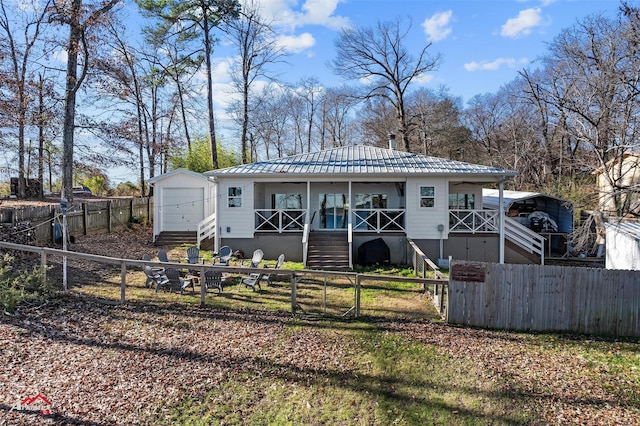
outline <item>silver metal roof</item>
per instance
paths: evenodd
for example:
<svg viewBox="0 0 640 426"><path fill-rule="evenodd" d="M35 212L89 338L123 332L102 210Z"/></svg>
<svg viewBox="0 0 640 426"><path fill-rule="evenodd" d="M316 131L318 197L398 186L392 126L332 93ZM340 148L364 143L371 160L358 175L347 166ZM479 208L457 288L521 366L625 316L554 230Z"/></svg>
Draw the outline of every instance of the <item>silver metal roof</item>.
<svg viewBox="0 0 640 426"><path fill-rule="evenodd" d="M567 200L545 194L535 192L504 190L503 193L503 208L506 212L513 202L521 201L540 197L545 199L552 200L564 205L571 205L572 210L572 204ZM493 189L483 188L482 195L483 207L489 209L499 209L499 189Z"/></svg>
<svg viewBox="0 0 640 426"><path fill-rule="evenodd" d="M517 172L504 169L474 164L394 150L362 145L353 145L315 152L297 155L205 172L206 176L239 176L285 174L292 175L317 175L321 174L340 175L412 175L416 174L425 175L444 175L501 176L510 177L515 176Z"/></svg>
<svg viewBox="0 0 640 426"><path fill-rule="evenodd" d="M607 229L615 229L617 232L625 234L637 241L640 241L640 223L636 222L617 222L615 223L606 223L604 224Z"/></svg>

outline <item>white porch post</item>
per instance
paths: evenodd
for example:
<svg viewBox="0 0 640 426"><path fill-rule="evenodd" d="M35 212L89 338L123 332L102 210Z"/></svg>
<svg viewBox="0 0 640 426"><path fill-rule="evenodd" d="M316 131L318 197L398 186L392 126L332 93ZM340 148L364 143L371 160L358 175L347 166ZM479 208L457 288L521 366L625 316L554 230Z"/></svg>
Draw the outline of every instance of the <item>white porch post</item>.
<svg viewBox="0 0 640 426"><path fill-rule="evenodd" d="M311 217L313 217L311 210L310 212L311 206L311 182L307 180L307 202L306 211L307 209L306 217L306 221L310 223Z"/></svg>
<svg viewBox="0 0 640 426"><path fill-rule="evenodd" d="M500 180L499 185L499 204L498 202L499 210L499 263L504 265L505 249L505 238L504 233L505 227L505 223L503 187L503 180Z"/></svg>
<svg viewBox="0 0 640 426"><path fill-rule="evenodd" d="M218 183L217 179L213 179L213 184L212 193L213 191L210 207L212 202L214 207L208 211L210 215L212 209L214 214L215 220L214 243L214 253L218 253L220 246L220 240L221 228L219 220L219 215L217 214L218 206L221 202L218 198Z"/></svg>
<svg viewBox="0 0 640 426"><path fill-rule="evenodd" d="M348 204L347 219L348 239L349 261L349 268L353 269L353 260L352 249L353 241L352 218L352 182L353 181L349 180L348 185Z"/></svg>

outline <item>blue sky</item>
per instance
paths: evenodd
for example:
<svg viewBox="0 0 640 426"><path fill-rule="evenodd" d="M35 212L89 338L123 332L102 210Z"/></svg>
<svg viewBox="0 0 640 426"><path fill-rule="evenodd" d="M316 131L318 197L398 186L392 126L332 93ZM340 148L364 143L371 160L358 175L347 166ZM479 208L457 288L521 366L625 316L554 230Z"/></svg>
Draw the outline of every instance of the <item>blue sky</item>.
<svg viewBox="0 0 640 426"><path fill-rule="evenodd" d="M563 30L572 26L590 14L599 13L612 17L617 14L619 4L617 0L356 0L258 0L263 7L263 15L277 19L278 41L290 53L285 64L280 64L277 70L285 83L294 83L303 78L314 77L327 87L350 83L333 74L326 65L334 57L334 42L343 26L375 26L377 22L403 18L411 19L412 27L406 42L406 46L417 53L428 42L432 43L431 52L443 54L443 62L439 69L424 76L418 84L436 90L442 86L448 88L450 95L461 97L465 103L475 95L496 92L505 84L517 77L517 72L526 67L535 67L535 59L546 53L548 43ZM233 52L224 42L216 47L213 58L216 119L223 145L235 146L237 138L225 110L233 96L229 87L231 80L229 73ZM136 179L130 170L118 176L117 180ZM126 3L133 16L137 15L135 4ZM141 26L131 25L128 31L137 32ZM203 83L205 79L202 73L199 77Z"/></svg>
<svg viewBox="0 0 640 426"><path fill-rule="evenodd" d="M373 26L379 21L391 20L397 17L411 19L412 27L406 44L417 52L425 43L432 42L431 51L443 54L444 61L438 71L430 73L422 79L422 84L435 89L442 85L448 87L452 95L462 97L465 102L477 94L496 91L504 84L515 78L518 70L532 65L537 57L545 53L547 44L562 30L569 27L588 15L600 12L615 17L620 3L614 0L448 0L261 0L265 15L274 14L280 21L279 31L281 42L292 53L288 58L289 65L282 65L283 78L292 83L303 77L315 76L326 86L339 85L344 82L327 68L327 64L334 56L334 42L341 28L348 25ZM221 66L218 83L224 84L224 67ZM224 64L224 57L217 56L217 64ZM225 47L219 46L218 53L224 56Z"/></svg>

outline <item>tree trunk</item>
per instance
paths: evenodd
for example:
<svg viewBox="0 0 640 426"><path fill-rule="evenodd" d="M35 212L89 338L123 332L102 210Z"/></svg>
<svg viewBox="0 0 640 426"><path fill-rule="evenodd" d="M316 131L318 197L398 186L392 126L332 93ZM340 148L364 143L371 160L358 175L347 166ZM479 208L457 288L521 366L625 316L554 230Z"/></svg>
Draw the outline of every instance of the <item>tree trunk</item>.
<svg viewBox="0 0 640 426"><path fill-rule="evenodd" d="M208 119L210 143L211 149L212 167L214 170L219 168L218 163L217 147L216 142L215 126L213 108L212 68L211 61L211 46L210 31L207 13L205 8L204 10L203 25L206 67L207 77L207 97Z"/></svg>
<svg viewBox="0 0 640 426"><path fill-rule="evenodd" d="M74 199L72 190L73 182L73 158L76 98L77 84L78 52L82 31L79 19L81 11L82 0L73 0L69 24L70 30L67 51L68 58L67 63L64 116L63 134L62 171L62 181L61 198L65 198L70 202Z"/></svg>

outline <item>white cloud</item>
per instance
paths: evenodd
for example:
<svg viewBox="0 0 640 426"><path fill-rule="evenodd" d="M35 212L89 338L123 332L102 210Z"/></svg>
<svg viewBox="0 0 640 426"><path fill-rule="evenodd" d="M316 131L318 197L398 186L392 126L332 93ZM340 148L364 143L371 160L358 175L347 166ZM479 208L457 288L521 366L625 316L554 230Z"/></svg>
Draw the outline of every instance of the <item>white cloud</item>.
<svg viewBox="0 0 640 426"><path fill-rule="evenodd" d="M63 50L54 51L53 55L53 59L58 61L62 63L66 63L68 59L68 55L66 49L61 49Z"/></svg>
<svg viewBox="0 0 640 426"><path fill-rule="evenodd" d="M422 25L426 34L427 34L429 40L434 41L439 41L445 39L452 31L451 23L453 14L451 10L448 11L437 13L424 21Z"/></svg>
<svg viewBox="0 0 640 426"><path fill-rule="evenodd" d="M260 5L265 16L273 19L280 25L294 29L306 25L315 25L322 26L333 29L339 29L349 26L350 22L348 17L337 15L335 13L338 4L345 0L306 0L298 8L298 2L293 0L261 0Z"/></svg>
<svg viewBox="0 0 640 426"><path fill-rule="evenodd" d="M349 25L349 18L334 14L338 4L341 0L307 0L302 6L303 13L299 17L300 24L308 24L319 25L334 29L340 29Z"/></svg>
<svg viewBox="0 0 640 426"><path fill-rule="evenodd" d="M422 74L414 79L415 82L419 84L427 84L433 81L434 80L434 76L433 75L422 73L424 74Z"/></svg>
<svg viewBox="0 0 640 426"><path fill-rule="evenodd" d="M514 59L516 58L499 58L495 60L490 62L486 61L477 62L475 61L463 64L466 71L494 71L504 66L511 68L519 67L528 64L529 60L526 58Z"/></svg>
<svg viewBox="0 0 640 426"><path fill-rule="evenodd" d="M286 51L292 53L299 53L314 46L316 41L312 34L308 33L304 33L296 36L291 35L289 36L279 36L276 43Z"/></svg>
<svg viewBox="0 0 640 426"><path fill-rule="evenodd" d="M508 19L506 23L502 26L501 31L502 36L515 38L521 36L530 34L533 28L539 27L545 25L545 23L542 18L542 8L531 8L520 11L517 17Z"/></svg>

